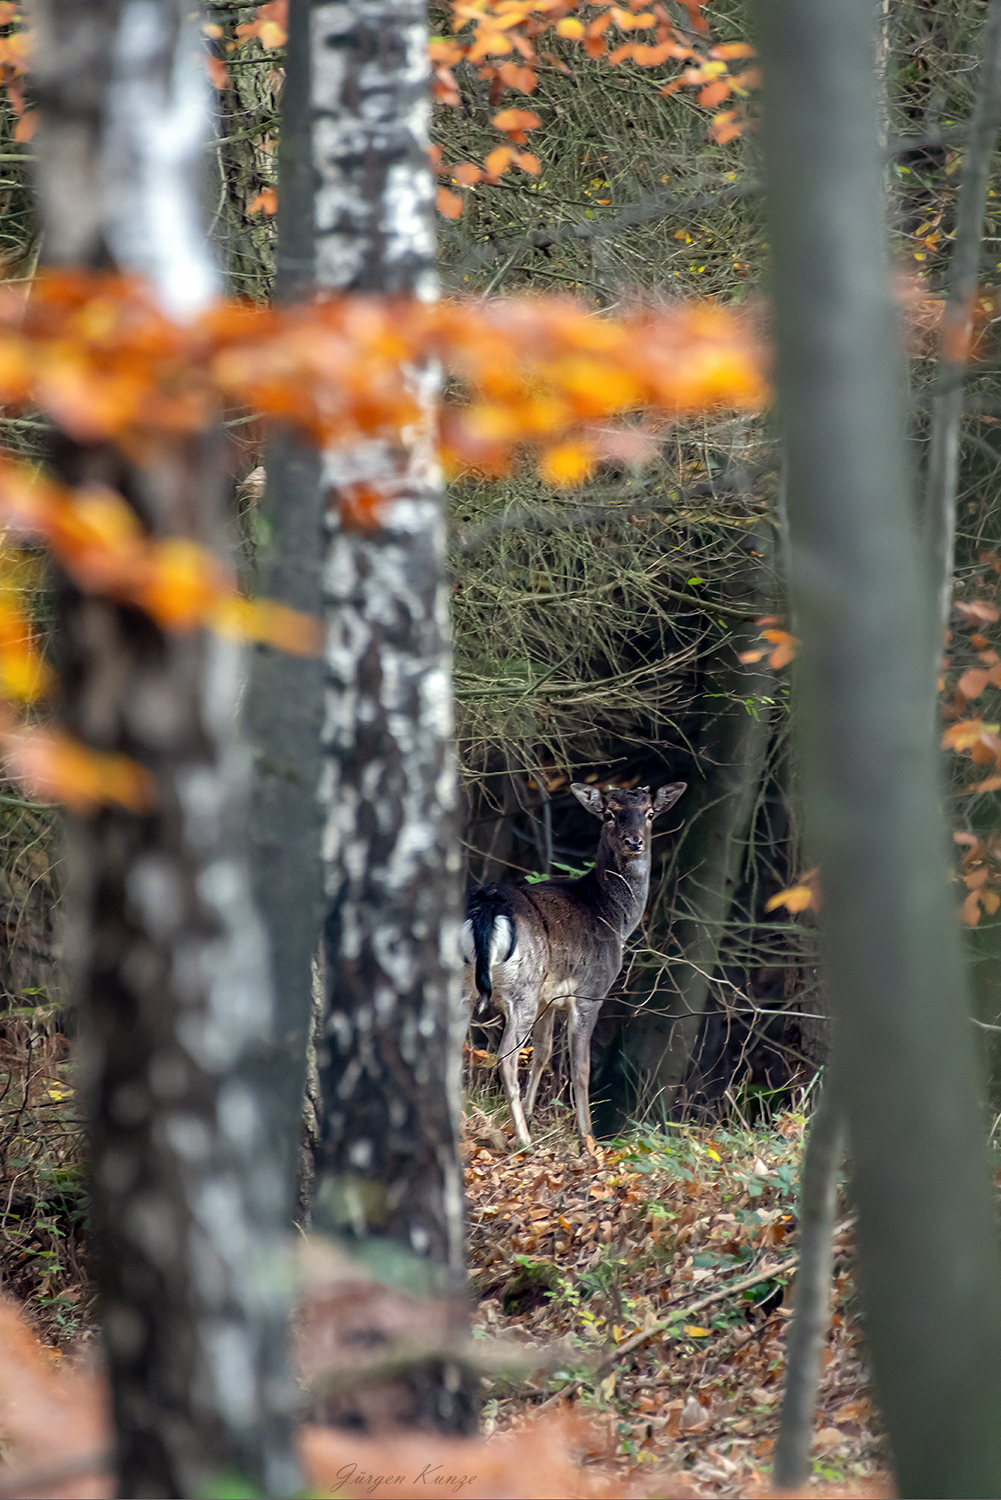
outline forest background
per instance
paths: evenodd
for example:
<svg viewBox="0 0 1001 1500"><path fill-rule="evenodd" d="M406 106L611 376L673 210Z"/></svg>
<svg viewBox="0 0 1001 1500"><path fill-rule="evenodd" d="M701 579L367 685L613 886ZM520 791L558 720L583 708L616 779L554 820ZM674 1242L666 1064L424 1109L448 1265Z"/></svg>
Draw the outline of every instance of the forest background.
<svg viewBox="0 0 1001 1500"><path fill-rule="evenodd" d="M661 843L649 919L616 1003L605 1007L593 1092L605 1101L600 1129L614 1135L653 1102L662 1112L716 1106L726 1097L742 1115L783 1105L826 1057L825 1005L820 992L813 915L821 897L803 854L783 657L792 649L780 576L782 471L770 418L740 415L675 424L668 438L621 443L584 482L555 492L544 480L573 476L523 468L501 479L458 480L452 488L451 576L458 728L471 878L583 866L591 843L566 792L571 776L626 785L687 778L693 790L682 837ZM747 302L760 284L769 255L754 129L729 136L707 91L727 67L663 94L663 78L629 60L584 59L567 37L542 67L530 101L540 125L513 120L506 138L529 129L539 171L453 172L437 262L448 290L572 289L598 310L618 311L639 293L711 296L726 304ZM888 147L898 263L906 270L915 333L910 394L914 465L922 468L935 366L933 331L948 273L951 223L984 9L894 5L887 12ZM953 815L982 1023L997 1025L994 918L999 902L991 777L971 781L969 765L995 761L997 728L966 707L994 691L992 626L997 623L991 317L990 289L980 296L981 341L965 407L954 633L943 685L946 717L957 722ZM217 8L220 117L213 231L230 290L266 300L274 275L273 192L281 52L263 14L237 38L241 8ZM56 986L57 834L51 812L11 787L5 804L9 1043L22 1053L15 1140L22 1141L26 1113L60 1114L59 1088L30 1096L31 1056L52 1047L62 1002ZM38 254L25 115L7 117L5 229L13 284L31 277ZM443 162L486 161L498 138L488 84L459 69L468 88L459 106L441 104L435 123ZM260 506L260 433L240 416L229 431L246 584L269 537ZM71 1155L53 1167L44 1130L31 1169L49 1173L54 1241L80 1211ZM37 415L4 418L9 451L33 457L45 425ZM744 41L749 19L739 7L702 10L714 40ZM44 627L55 607L43 579L34 577L37 622ZM21 1218L22 1249L40 1243L38 1216ZM753 81L745 76L732 101L753 116ZM778 631L764 659L760 629Z"/></svg>

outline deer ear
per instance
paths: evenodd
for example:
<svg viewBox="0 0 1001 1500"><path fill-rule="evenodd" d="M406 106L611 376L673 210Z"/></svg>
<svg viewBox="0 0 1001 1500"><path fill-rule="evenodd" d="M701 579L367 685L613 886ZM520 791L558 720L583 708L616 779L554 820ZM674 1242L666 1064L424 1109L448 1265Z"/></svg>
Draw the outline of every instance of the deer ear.
<svg viewBox="0 0 1001 1500"><path fill-rule="evenodd" d="M597 787L579 783L572 783L571 788L572 793L587 811L599 818L603 816L604 808L604 800L601 792Z"/></svg>
<svg viewBox="0 0 1001 1500"><path fill-rule="evenodd" d="M653 807L654 815L657 816L666 811L678 800L687 788L687 783L676 783L666 785L658 789L653 799Z"/></svg>

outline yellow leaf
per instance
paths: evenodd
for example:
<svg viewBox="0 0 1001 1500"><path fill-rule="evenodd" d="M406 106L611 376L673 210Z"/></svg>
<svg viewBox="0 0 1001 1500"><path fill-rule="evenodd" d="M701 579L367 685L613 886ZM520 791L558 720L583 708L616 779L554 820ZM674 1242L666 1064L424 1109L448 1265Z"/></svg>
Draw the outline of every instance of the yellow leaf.
<svg viewBox="0 0 1001 1500"><path fill-rule="evenodd" d="M594 455L590 445L581 441L553 446L545 450L540 458L538 467L541 477L547 482L556 486L570 486L582 482L591 471L594 461Z"/></svg>
<svg viewBox="0 0 1001 1500"><path fill-rule="evenodd" d="M765 907L766 913L784 905L791 914L808 909L814 897L814 892L811 887L804 885L798 885L780 892L768 900Z"/></svg>

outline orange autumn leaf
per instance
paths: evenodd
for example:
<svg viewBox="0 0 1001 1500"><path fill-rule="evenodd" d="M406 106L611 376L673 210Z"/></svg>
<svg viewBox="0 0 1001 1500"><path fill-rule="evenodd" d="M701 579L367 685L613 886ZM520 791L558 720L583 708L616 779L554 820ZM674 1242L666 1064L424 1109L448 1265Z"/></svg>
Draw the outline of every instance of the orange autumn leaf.
<svg viewBox="0 0 1001 1500"><path fill-rule="evenodd" d="M981 719L965 720L951 726L944 732L941 741L941 747L958 751L972 748L982 741L985 735L996 736L1001 725L995 724L987 724Z"/></svg>
<svg viewBox="0 0 1001 1500"><path fill-rule="evenodd" d="M269 50L284 46L287 40L287 20L288 0L272 0L257 7L252 20L237 26L235 34L242 42L256 36L262 46Z"/></svg>
<svg viewBox="0 0 1001 1500"><path fill-rule="evenodd" d="M991 672L984 670L970 669L962 674L957 685L959 692L967 699L973 699L977 697L983 692L991 678Z"/></svg>
<svg viewBox="0 0 1001 1500"><path fill-rule="evenodd" d="M231 594L217 604L209 613L207 622L218 634L271 645L290 654L308 657L320 656L323 647L324 631L322 621L271 600L252 600Z"/></svg>
<svg viewBox="0 0 1001 1500"><path fill-rule="evenodd" d="M436 205L439 212L444 216L451 219L456 219L461 216L463 209L463 201L461 197L439 186L436 197Z"/></svg>
<svg viewBox="0 0 1001 1500"><path fill-rule="evenodd" d="M793 914L809 909L813 906L816 894L813 888L807 885L797 885L777 893L767 901L765 907L766 912L770 912L784 905L788 911Z"/></svg>
<svg viewBox="0 0 1001 1500"><path fill-rule="evenodd" d="M35 477L18 464L0 462L0 522L26 537L44 539L69 575L80 587L142 608L166 630L188 631L222 618L231 634L243 620L246 638L253 638L259 625L266 639L274 640L277 616L242 608L232 574L206 550L187 538L152 538L143 533L136 515L118 494L102 489L75 491ZM313 623L303 618L296 628L284 621L290 650L315 650Z"/></svg>
<svg viewBox="0 0 1001 1500"><path fill-rule="evenodd" d="M514 158L514 154L509 146L500 146L495 148L486 156L484 164L486 171L490 176L495 177L503 173Z"/></svg>
<svg viewBox="0 0 1001 1500"><path fill-rule="evenodd" d="M442 411L443 448L452 459L497 471L510 465L512 446L575 441L583 424L641 408L665 420L717 405L757 409L768 395L754 331L730 310L702 305L636 311L614 321L568 300L527 298L424 304L361 298L334 300L308 309L264 309L225 301L183 327L167 320L136 281L63 272L37 277L28 303L0 291L0 404L41 407L79 441L114 440L137 452L156 434L200 431L218 418L223 407L248 409L298 426L316 442L343 443L389 435L416 415L404 367L432 358L444 365L462 398ZM484 448L486 411L494 430L494 452ZM462 200L449 194L457 214Z"/></svg>
<svg viewBox="0 0 1001 1500"><path fill-rule="evenodd" d="M532 67L522 66L510 61L503 61L498 70L498 77L502 83L525 94L534 92L537 84L537 76L535 71Z"/></svg>
<svg viewBox="0 0 1001 1500"><path fill-rule="evenodd" d="M1001 775L992 775L979 782L969 783L962 788L963 793L972 794L987 793L1001 788Z"/></svg>
<svg viewBox="0 0 1001 1500"><path fill-rule="evenodd" d="M655 45L639 43L633 44L632 55L633 61L642 67L654 67L658 66L669 58L681 58L690 56L690 50L680 46L675 42L670 41Z"/></svg>
<svg viewBox="0 0 1001 1500"><path fill-rule="evenodd" d="M961 909L963 921L968 925L975 926L979 923L981 913L979 892L973 891L965 898Z"/></svg>
<svg viewBox="0 0 1001 1500"><path fill-rule="evenodd" d="M341 526L347 531L369 533L379 530L382 525L387 502L385 494L370 486L363 484L353 484L337 490L336 501Z"/></svg>
<svg viewBox="0 0 1001 1500"><path fill-rule="evenodd" d="M534 112L513 108L509 108L494 116L491 122L497 129L505 133L517 144L525 144L527 140L526 131L539 127L541 123L540 117Z"/></svg>
<svg viewBox="0 0 1001 1500"><path fill-rule="evenodd" d="M969 619L984 623L998 622L999 614L997 607L981 600L977 600L968 603L954 602L952 607Z"/></svg>
<svg viewBox="0 0 1001 1500"><path fill-rule="evenodd" d="M700 91L697 97L698 102L702 107L711 108L729 97L731 90L730 83L723 78L710 83Z"/></svg>
<svg viewBox="0 0 1001 1500"><path fill-rule="evenodd" d="M104 804L115 803L137 813L146 813L154 809L158 801L155 780L148 771L124 755L100 753L92 750L58 730L31 730L9 735L3 752L8 772L40 799L58 801L81 813L91 813Z"/></svg>
<svg viewBox="0 0 1001 1500"><path fill-rule="evenodd" d="M773 628L761 630L762 639L774 644L774 649L769 656L769 665L775 670L779 670L795 658L800 642L795 636L783 630Z"/></svg>
<svg viewBox="0 0 1001 1500"><path fill-rule="evenodd" d="M742 126L738 123L735 111L728 111L714 116L710 130L710 137L719 144L724 145L742 135Z"/></svg>
<svg viewBox="0 0 1001 1500"><path fill-rule="evenodd" d="M755 49L747 43L739 42L737 43L726 43L715 46L709 51L709 58L716 59L731 60L749 58L755 56Z"/></svg>
<svg viewBox="0 0 1001 1500"><path fill-rule="evenodd" d="M471 162L465 162L453 166L448 169L457 185L470 186L480 182L484 174L483 169Z"/></svg>
<svg viewBox="0 0 1001 1500"><path fill-rule="evenodd" d="M277 207L277 191L272 187L265 187L248 203L246 211L249 216L262 211L269 215L275 214Z"/></svg>
<svg viewBox="0 0 1001 1500"><path fill-rule="evenodd" d="M228 73L223 60L211 53L206 53L204 59L205 68L212 86L220 92L227 88L229 81Z"/></svg>
<svg viewBox="0 0 1001 1500"><path fill-rule="evenodd" d="M593 469L595 458L592 446L582 443L555 445L544 450L539 461L539 472L544 481L559 487L567 487L583 482Z"/></svg>

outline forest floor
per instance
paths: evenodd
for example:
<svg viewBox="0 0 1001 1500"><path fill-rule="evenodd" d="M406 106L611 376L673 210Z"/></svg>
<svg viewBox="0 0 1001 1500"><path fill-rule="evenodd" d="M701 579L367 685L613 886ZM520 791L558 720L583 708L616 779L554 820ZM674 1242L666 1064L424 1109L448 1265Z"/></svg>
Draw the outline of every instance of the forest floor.
<svg viewBox="0 0 1001 1500"><path fill-rule="evenodd" d="M805 1118L791 1111L761 1126L679 1126L666 1132L637 1130L590 1153L580 1150L567 1108L551 1103L536 1121L532 1148L516 1150L502 1096L478 1089L469 1105L462 1145L470 1218L469 1254L475 1333L491 1371L496 1349L516 1344L521 1368L486 1378L480 1440L448 1446L449 1461L481 1475L471 1495L753 1496L767 1494L782 1397L785 1342L796 1263L796 1194ZM83 1410L82 1385L47 1386L51 1374L96 1370L96 1306L85 1268L86 1179L67 1048L62 1038L25 1050L7 1042L8 1085L0 1104L0 1259L7 1320L26 1314L32 1333L21 1339L14 1321L4 1347L21 1347L20 1363L0 1359L0 1407L22 1396L33 1357L39 1394L34 1406L42 1453L52 1441L48 1408ZM809 1492L818 1496L889 1494L878 1418L871 1404L852 1287L852 1223L842 1205L836 1240L834 1312L824 1355ZM304 1429L304 1462L320 1493L353 1493L352 1487L330 1483L364 1451L354 1437L346 1449L329 1429ZM419 1469L420 1438L393 1450L376 1439L367 1463ZM34 1439L0 1430L0 1459L29 1460ZM59 1493L106 1493L87 1482ZM72 1451L99 1450L96 1432Z"/></svg>
<svg viewBox="0 0 1001 1500"><path fill-rule="evenodd" d="M545 1368L528 1382L493 1381L483 1411L486 1432L521 1428L543 1410L572 1408L588 1419L586 1462L618 1477L622 1494L645 1479L635 1493L657 1494L664 1480L685 1481L684 1493L725 1497L767 1490L782 1401L786 1339L797 1256L796 1193L805 1122L803 1114L786 1113L765 1128L677 1127L668 1133L639 1131L590 1155L579 1150L567 1110L552 1105L528 1151L514 1151L502 1099L483 1095L468 1111L463 1151L470 1217L470 1254L476 1325L483 1335L512 1337L545 1360ZM823 1364L813 1448L810 1493L887 1493L886 1461L860 1340L853 1283L851 1219L842 1212L836 1235L834 1309Z"/></svg>

